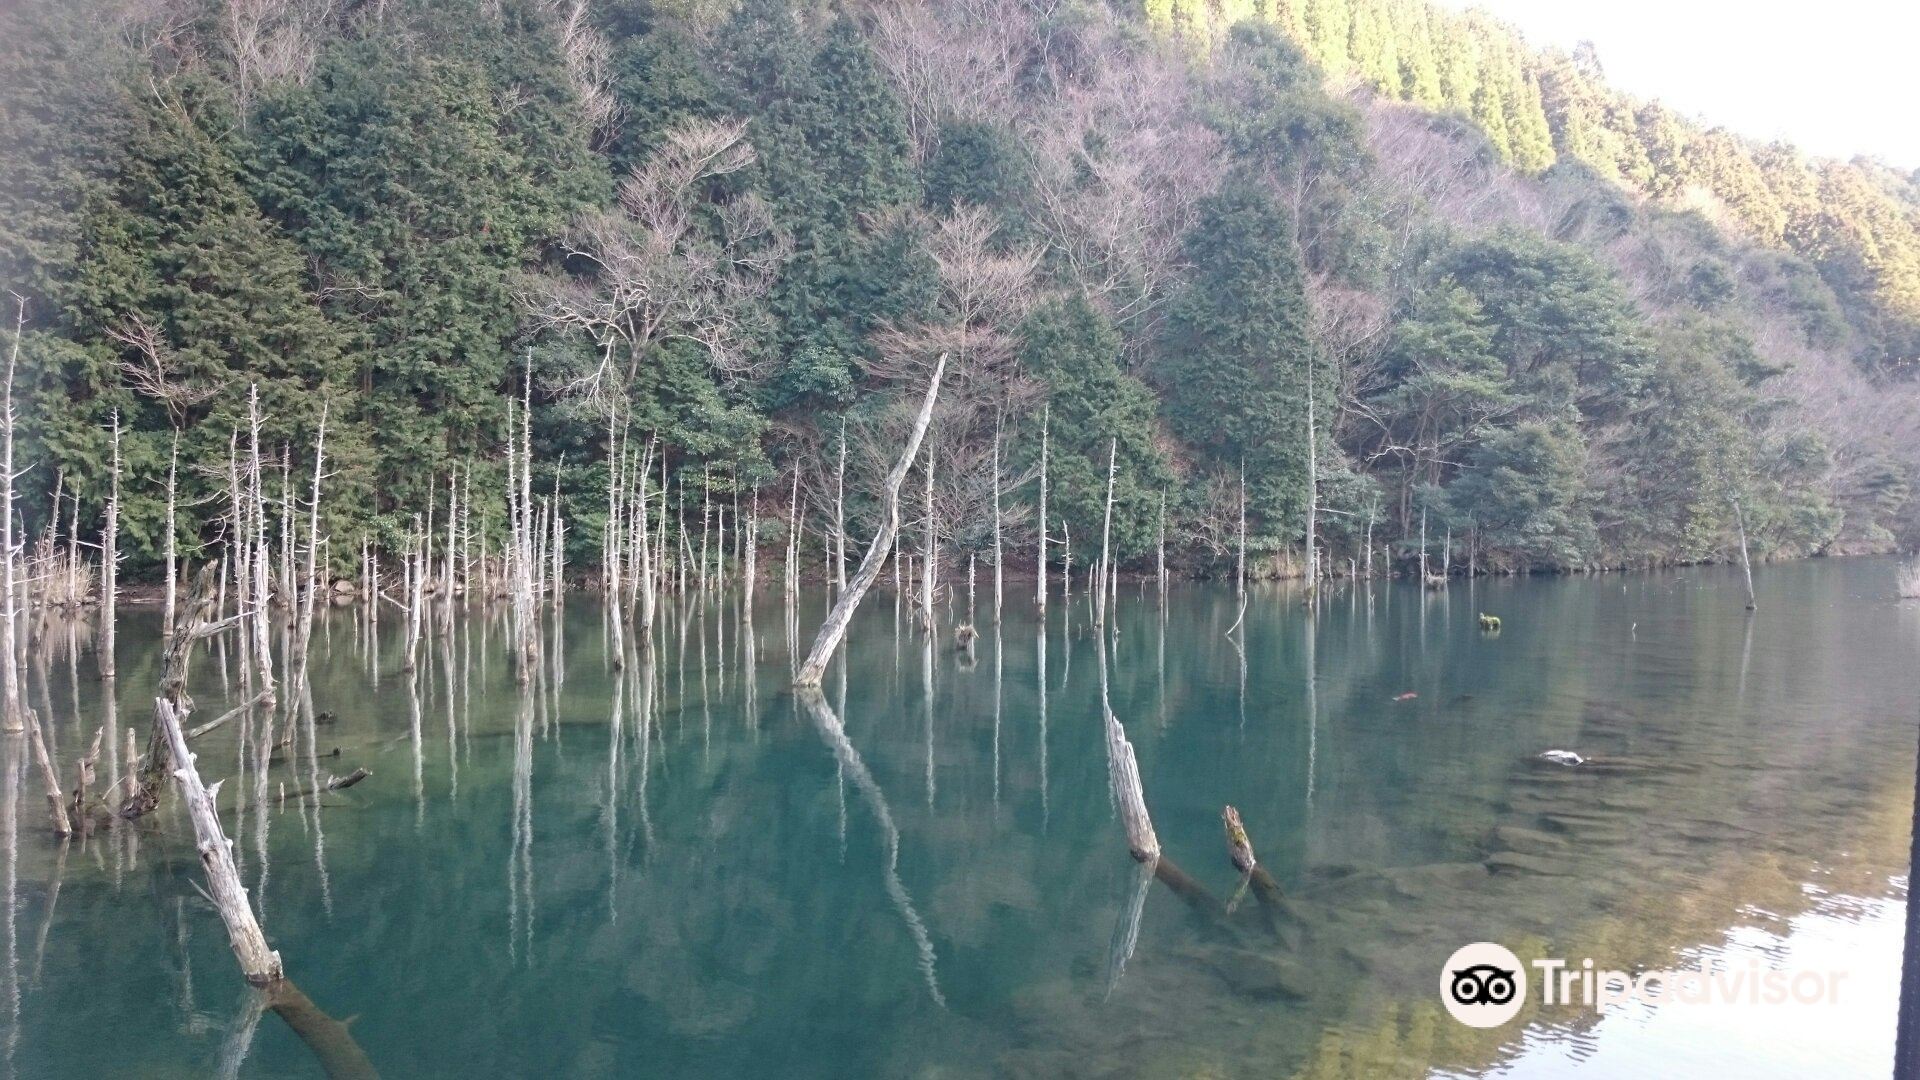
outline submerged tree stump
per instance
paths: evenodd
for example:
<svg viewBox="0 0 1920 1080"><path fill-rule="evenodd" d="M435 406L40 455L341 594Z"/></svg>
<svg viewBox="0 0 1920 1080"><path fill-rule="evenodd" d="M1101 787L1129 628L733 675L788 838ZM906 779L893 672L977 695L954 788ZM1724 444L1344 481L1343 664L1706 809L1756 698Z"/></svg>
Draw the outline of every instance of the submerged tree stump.
<svg viewBox="0 0 1920 1080"><path fill-rule="evenodd" d="M1257 866L1257 860L1237 809L1230 804L1223 808L1222 816L1230 858L1237 869L1249 875Z"/></svg>

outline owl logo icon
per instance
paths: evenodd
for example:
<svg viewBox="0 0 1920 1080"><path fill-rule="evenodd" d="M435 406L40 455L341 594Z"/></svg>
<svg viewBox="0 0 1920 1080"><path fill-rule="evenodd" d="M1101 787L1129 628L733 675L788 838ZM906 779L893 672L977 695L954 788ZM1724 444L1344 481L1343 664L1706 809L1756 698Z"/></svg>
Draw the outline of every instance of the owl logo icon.
<svg viewBox="0 0 1920 1080"><path fill-rule="evenodd" d="M1440 986L1443 1003L1450 1015L1463 1024L1478 1028L1492 1028L1508 1022L1517 1015L1525 999L1526 975L1524 967L1516 955L1501 945L1478 941L1456 950L1442 967Z"/></svg>

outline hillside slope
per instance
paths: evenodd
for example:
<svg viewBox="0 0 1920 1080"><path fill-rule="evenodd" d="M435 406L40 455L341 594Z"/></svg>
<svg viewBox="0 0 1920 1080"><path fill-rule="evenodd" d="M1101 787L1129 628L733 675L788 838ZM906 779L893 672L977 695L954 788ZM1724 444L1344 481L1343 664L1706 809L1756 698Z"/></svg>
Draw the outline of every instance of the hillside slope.
<svg viewBox="0 0 1920 1080"><path fill-rule="evenodd" d="M183 551L217 552L226 447L256 385L270 415L262 437L298 477L326 402L331 478L321 512L343 570L361 543L401 551L429 508L458 497L497 545L504 419L531 373L537 486L561 499L578 563L597 560L610 474L651 446L648 484L683 529L758 508L771 544L794 506L810 546L833 534L844 450L849 533L864 535L907 399L939 353L953 372L929 441L933 493L913 507L951 567L993 554L995 505L1016 566L1039 546L1036 482L1045 428L1052 558L1082 566L1102 527L1108 455L1118 464L1113 539L1124 558L1147 564L1164 528L1175 565L1204 574L1230 571L1243 507L1258 572L1382 568L1566 570L1726 558L1742 520L1762 554L1880 550L1913 529L1907 483L1920 464L1920 409L1904 363L1912 183L1862 164L1763 169L1773 211L1703 169L1709 144L1765 164L1767 151L1674 122L1683 155L1633 157L1657 132L1578 60L1578 87L1500 26L1396 1L1248 7L1237 26L1194 18L1235 5L947 0L873 4L419 0L328 6L233 0L70 4L33 0L0 17L0 277L25 300L23 446L30 536L93 535L110 486L111 425L123 427L123 546L139 571L162 548L163 480L179 439Z"/></svg>

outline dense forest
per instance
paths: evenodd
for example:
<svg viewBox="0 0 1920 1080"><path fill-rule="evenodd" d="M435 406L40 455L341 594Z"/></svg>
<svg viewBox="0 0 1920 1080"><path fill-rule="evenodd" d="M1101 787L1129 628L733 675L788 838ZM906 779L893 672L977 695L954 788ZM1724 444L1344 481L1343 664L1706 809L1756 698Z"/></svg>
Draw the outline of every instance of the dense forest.
<svg viewBox="0 0 1920 1080"><path fill-rule="evenodd" d="M221 497L257 391L281 534L299 533L323 415L326 480L316 513L336 571L353 574L367 551L395 553L457 503L463 529L502 545L512 425L530 427L531 490L557 500L573 565L597 566L614 483L642 489L688 534L752 519L764 545L798 532L809 569L834 550L842 489L850 545L873 532L877 491L938 355L949 371L908 502L910 546L932 529L944 565L986 564L1004 531L1010 568L1029 570L1043 530L1057 559L1096 549L1114 457L1113 544L1143 570L1164 533L1170 562L1195 575L1230 572L1243 527L1256 576L1321 572L1574 570L1722 559L1748 537L1758 557L1885 550L1920 536L1908 495L1920 458L1920 183L1872 161L1823 162L1702 125L1610 89L1593 54L1536 51L1500 23L1411 0L935 0L861 3L856 0L23 0L0 17L0 284L20 299L16 388L22 536L48 550L95 543L111 517L128 574L153 577L168 546L168 475L177 476L172 544L189 562L218 555L229 527Z"/></svg>

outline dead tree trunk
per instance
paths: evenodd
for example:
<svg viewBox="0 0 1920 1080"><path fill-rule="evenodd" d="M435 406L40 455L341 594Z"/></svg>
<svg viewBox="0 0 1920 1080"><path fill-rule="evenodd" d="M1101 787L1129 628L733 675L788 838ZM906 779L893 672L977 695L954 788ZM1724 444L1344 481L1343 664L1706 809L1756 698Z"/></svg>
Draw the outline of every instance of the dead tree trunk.
<svg viewBox="0 0 1920 1080"><path fill-rule="evenodd" d="M87 801L89 791L96 778L96 765L106 729L102 727L97 729L87 752L81 756L76 765L76 776L75 789L71 805L70 819L80 830L83 837L90 831L90 819Z"/></svg>
<svg viewBox="0 0 1920 1080"><path fill-rule="evenodd" d="M605 591L607 620L610 637L610 665L617 670L623 666L625 656L623 595L621 577L621 565L625 557L621 533L623 513L622 498L626 452L618 436L615 417L610 411L608 429L608 462L607 515L602 538L602 582Z"/></svg>
<svg viewBox="0 0 1920 1080"><path fill-rule="evenodd" d="M1102 536L1101 552L1097 569L1099 579L1094 596L1094 626L1104 626L1111 559L1110 535L1116 473L1117 439L1111 439Z"/></svg>
<svg viewBox="0 0 1920 1080"><path fill-rule="evenodd" d="M1317 542L1318 503L1317 498L1317 431L1315 421L1314 365L1313 356L1309 350L1307 376L1307 474L1309 499L1306 524L1307 574L1309 588L1316 588L1320 577Z"/></svg>
<svg viewBox="0 0 1920 1080"><path fill-rule="evenodd" d="M269 948L263 932L251 908L232 855L231 844L222 831L215 806L219 783L209 789L203 785L184 737L175 707L164 698L155 698L156 718L168 736L175 764L174 775L179 784L194 827L197 846L208 881L208 891L228 931L230 943L247 981L256 986L269 986L284 977L279 954Z"/></svg>
<svg viewBox="0 0 1920 1080"><path fill-rule="evenodd" d="M835 596L844 594L848 586L846 566L846 524L844 502L844 486L847 454L846 433L846 421L843 415L841 427L835 498Z"/></svg>
<svg viewBox="0 0 1920 1080"><path fill-rule="evenodd" d="M310 642L314 612L320 590L319 579L319 552L321 540L318 530L321 484L323 477L325 436L330 403L324 401L316 435L314 468L310 497L304 590L300 599L299 616L299 647L303 665ZM453 520L450 494L449 529ZM449 544L449 561L451 558L451 544Z"/></svg>
<svg viewBox="0 0 1920 1080"><path fill-rule="evenodd" d="M1241 463L1238 500L1238 550L1236 564L1236 596L1244 599L1246 592L1246 552L1247 544L1246 521L1246 486L1245 465L1244 458Z"/></svg>
<svg viewBox="0 0 1920 1080"><path fill-rule="evenodd" d="M164 586L163 633L171 633L176 616L178 569L178 557L176 532L177 472L180 431L176 425L172 433L167 484L164 532Z"/></svg>
<svg viewBox="0 0 1920 1080"><path fill-rule="evenodd" d="M1251 873L1257 865L1257 860L1238 811L1230 804L1223 808L1222 815L1230 859L1236 868L1243 873Z"/></svg>
<svg viewBox="0 0 1920 1080"><path fill-rule="evenodd" d="M1047 604L1047 569L1048 521L1047 510L1048 482L1047 475L1050 402L1043 407L1042 444L1040 458L1036 566L1036 605L1041 614L1045 612Z"/></svg>
<svg viewBox="0 0 1920 1080"><path fill-rule="evenodd" d="M997 418L993 446L993 533L994 591L994 622L997 626L1001 621L1003 590L1002 501L1002 469L1001 458L1002 436L1002 423Z"/></svg>
<svg viewBox="0 0 1920 1080"><path fill-rule="evenodd" d="M801 527L798 495L799 475L799 465L796 461L790 497L785 574L785 596L787 607L792 608L797 601L798 585L799 538Z"/></svg>
<svg viewBox="0 0 1920 1080"><path fill-rule="evenodd" d="M937 520L934 503L935 471L933 448L929 445L926 457L925 475L924 530L922 567L921 613L924 632L931 637L935 631L934 601L937 584L937 551L938 541Z"/></svg>
<svg viewBox="0 0 1920 1080"><path fill-rule="evenodd" d="M257 384L250 386L249 403L250 454L248 491L250 508L250 522L247 542L250 546L248 578L252 596L243 603L249 604L254 660L268 707L273 706L275 687L272 664L270 615L268 602L269 566L259 438L262 420L259 410Z"/></svg>
<svg viewBox="0 0 1920 1080"><path fill-rule="evenodd" d="M13 527L15 482L14 457L15 412L13 402L13 388L21 339L24 329L24 299L16 295L16 327L7 362L4 385L4 406L0 410L0 476L5 482L4 500L0 502L0 556L4 561L4 572L0 576L0 589L4 589L4 611L0 611L0 654L4 654L4 670L0 676L0 730L10 734L24 730L17 633L18 618L23 614L17 608L19 584L16 578L15 540Z"/></svg>
<svg viewBox="0 0 1920 1080"><path fill-rule="evenodd" d="M119 411L115 409L112 415L111 483L101 544L101 611L97 642L99 676L104 680L115 678L115 633L117 590L118 534L120 505L121 427Z"/></svg>
<svg viewBox="0 0 1920 1080"><path fill-rule="evenodd" d="M654 450L654 440L650 436L638 474L638 484L631 497L637 500L634 542L639 562L637 585L641 607L641 634L650 637L655 619L658 585L655 553L650 540L649 502L647 488ZM663 501L662 520L662 538L665 518ZM664 501L665 486L662 480L662 497Z"/></svg>
<svg viewBox="0 0 1920 1080"><path fill-rule="evenodd" d="M292 981L281 977L267 991L268 1004L287 1024L315 1055L329 1080L374 1080L379 1073L352 1035L346 1022L336 1020L318 1007Z"/></svg>
<svg viewBox="0 0 1920 1080"><path fill-rule="evenodd" d="M45 786L51 822L56 836L64 837L70 835L72 830L55 769L52 765L36 715L30 709L25 712L25 721L37 765L40 769Z"/></svg>
<svg viewBox="0 0 1920 1080"><path fill-rule="evenodd" d="M1163 488L1160 501L1158 536L1156 552L1156 565L1158 586L1163 597L1168 587L1168 576L1166 562L1166 493Z"/></svg>
<svg viewBox="0 0 1920 1080"><path fill-rule="evenodd" d="M1742 500L1736 495L1731 499L1736 519L1740 549L1741 564L1747 600L1746 607L1749 611L1756 610L1757 606L1752 574L1747 530Z"/></svg>
<svg viewBox="0 0 1920 1080"><path fill-rule="evenodd" d="M865 594L878 577L899 528L900 489L922 443L931 420L947 358L943 354L936 364L923 402L903 453L887 477L883 493L879 528L847 590L838 596L822 625L807 657L796 673L795 686L818 688L828 663L843 638L851 618Z"/></svg>
<svg viewBox="0 0 1920 1080"><path fill-rule="evenodd" d="M1107 684L1106 638L1101 634L1096 643L1099 655L1101 693L1110 781L1115 803L1126 831L1130 852L1140 862L1153 862L1159 859L1161 851L1146 805L1135 753L1109 703Z"/></svg>

